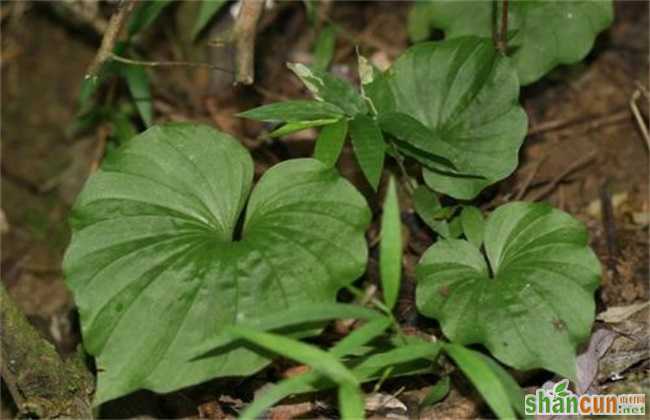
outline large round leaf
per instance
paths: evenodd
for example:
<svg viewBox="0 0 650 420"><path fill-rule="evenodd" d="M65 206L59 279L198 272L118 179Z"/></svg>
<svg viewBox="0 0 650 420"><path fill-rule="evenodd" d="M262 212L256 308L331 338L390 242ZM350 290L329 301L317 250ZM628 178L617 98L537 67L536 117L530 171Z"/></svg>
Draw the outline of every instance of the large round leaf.
<svg viewBox="0 0 650 420"><path fill-rule="evenodd" d="M545 368L571 378L575 378L575 347L588 337L595 313L593 293L598 286L601 272L598 260L587 244L587 234L583 224L567 214L544 204L516 202L499 208L489 217L485 230L485 247L487 262L481 251L469 242L460 240L441 240L426 252L417 268L417 308L425 315L439 320L446 337L463 344L482 343L501 361L518 369Z"/></svg>
<svg viewBox="0 0 650 420"><path fill-rule="evenodd" d="M353 282L365 269L367 251L364 234L371 215L363 198L349 183L315 159L303 159L284 162L270 169L261 179L248 201L244 225L238 229L240 215L247 201L253 178L253 165L249 154L237 141L206 126L179 124L151 128L111 155L88 181L76 204L71 219L73 237L64 262L65 276L79 307L85 346L96 357L99 374L96 401L100 403L141 388L167 392L219 376L252 374L269 361L255 350L235 345L192 361L190 355L207 339L220 333L229 324L252 322L296 304L334 301L338 289Z"/></svg>
<svg viewBox="0 0 650 420"><path fill-rule="evenodd" d="M596 35L612 24L613 18L613 6L611 0L517 0L509 2L508 28L511 38L508 43L522 86L536 81L559 64L573 64L583 59L593 46ZM443 30L448 39L467 35L477 35L492 39L495 2L481 0L467 1L434 0L430 4L428 14L432 26Z"/></svg>
<svg viewBox="0 0 650 420"><path fill-rule="evenodd" d="M450 147L451 152L441 150L442 156L452 162L456 170L424 155L419 159L428 169L424 170L425 181L432 189L460 199L471 199L487 186L510 175L518 164L518 151L526 134L527 124L526 114L518 102L519 88L516 73L509 59L497 53L489 40L473 37L466 37L448 41L423 43L410 48L394 64L388 74L388 82L395 98L395 110L415 118L426 127L432 143L442 141Z"/></svg>

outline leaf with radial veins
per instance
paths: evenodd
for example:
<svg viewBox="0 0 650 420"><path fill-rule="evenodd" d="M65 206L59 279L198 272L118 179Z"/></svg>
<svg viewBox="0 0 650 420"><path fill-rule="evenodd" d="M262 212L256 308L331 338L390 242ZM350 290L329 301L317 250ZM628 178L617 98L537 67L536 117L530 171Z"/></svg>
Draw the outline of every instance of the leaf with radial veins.
<svg viewBox="0 0 650 420"><path fill-rule="evenodd" d="M425 253L416 270L417 274L416 304L423 315L439 320L444 334L452 340L463 344L480 343L485 345L497 359L518 369L544 368L569 378L575 378L575 348L589 336L595 313L593 293L598 286L601 272L598 259L587 244L587 233L583 224L569 215L544 204L516 202L498 208L489 217L485 227L484 240L487 261L476 246L464 240L443 240L436 243Z"/></svg>
<svg viewBox="0 0 650 420"><path fill-rule="evenodd" d="M612 0L547 0L541 1L519 0L509 2L508 19L508 32L515 34L508 42L508 47L519 76L520 84L527 85L536 81L558 65L576 63L583 59L593 47L596 35L611 25L614 16ZM493 2L480 0L468 1L435 0L428 4L428 10L419 14L430 20L431 26L443 30L447 39L470 35L476 35L488 38L492 38L494 6ZM419 21L418 31L412 33L420 39L425 30Z"/></svg>
<svg viewBox="0 0 650 420"><path fill-rule="evenodd" d="M270 362L266 356L247 346L231 346L193 360L190 353L231 324L254 323L274 313L300 304L335 302L337 291L359 277L366 268L367 251L364 233L371 215L364 198L332 169L313 159L299 159L280 163L266 172L250 195L254 168L249 153L234 139L203 125L173 124L147 130L110 155L88 181L74 207L71 219L73 234L64 262L65 277L79 307L84 343L88 352L96 357L98 372L97 404L142 388L164 393L217 377L252 374ZM244 207L246 212L242 229L238 228Z"/></svg>
<svg viewBox="0 0 650 420"><path fill-rule="evenodd" d="M423 43L410 48L396 61L388 72L388 82L395 98L395 111L409 115L430 130L431 149L417 159L424 165L424 181L434 190L459 199L471 199L487 186L507 177L517 166L519 149L524 139L527 128L527 116L518 102L519 86L516 73L508 58L502 56L494 49L491 40L474 37L465 37L447 41ZM427 159L431 153L438 154L453 163L453 169L436 159ZM410 130L419 135L423 131L409 123ZM449 151L435 145L445 142Z"/></svg>

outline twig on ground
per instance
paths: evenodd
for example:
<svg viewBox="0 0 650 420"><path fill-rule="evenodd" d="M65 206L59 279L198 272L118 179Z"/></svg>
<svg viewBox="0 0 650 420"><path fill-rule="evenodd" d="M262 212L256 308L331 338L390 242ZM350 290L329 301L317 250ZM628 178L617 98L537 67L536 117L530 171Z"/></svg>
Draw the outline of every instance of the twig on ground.
<svg viewBox="0 0 650 420"><path fill-rule="evenodd" d="M529 187L541 166L545 161L548 156L544 156L534 164L534 166L529 175L527 176L518 192L517 193L514 199L516 201L521 200L528 190Z"/></svg>
<svg viewBox="0 0 650 420"><path fill-rule="evenodd" d="M581 159L577 160L554 178L545 187L541 189L537 192L531 195L528 201L537 201L543 198L554 190L557 186L562 180L573 172L579 169L592 161L596 156L596 152L592 151Z"/></svg>
<svg viewBox="0 0 650 420"><path fill-rule="evenodd" d="M650 152L650 136L649 129L647 124L644 120L642 116L639 108L637 102L642 93L646 98L650 100L647 91L641 87L635 90L630 99L630 107L640 131L641 131L647 147Z"/></svg>
<svg viewBox="0 0 650 420"><path fill-rule="evenodd" d="M104 63L112 57L113 50L122 28L137 4L138 0L122 0L119 4L118 9L110 18L99 49L93 61L86 72L86 77L96 77Z"/></svg>
<svg viewBox="0 0 650 420"><path fill-rule="evenodd" d="M629 111L625 107L613 113L608 113L607 115L593 116L589 116L585 118L570 119L554 120L541 123L531 127L526 135L531 136L549 132L572 128L577 125L587 125L587 131L592 130L607 125L618 123L627 120L629 117Z"/></svg>
<svg viewBox="0 0 650 420"><path fill-rule="evenodd" d="M235 77L235 84L240 83L246 85L252 84L254 80L254 66L255 46L256 30L258 21L263 11L265 2L262 0L241 0L241 5L239 13L233 29L233 34L236 47L236 51L235 66L236 70Z"/></svg>
<svg viewBox="0 0 650 420"><path fill-rule="evenodd" d="M180 61L145 61L126 58L113 53L108 56L113 60L127 64L144 66L149 67L203 67L232 74L231 70L215 65L209 63Z"/></svg>
<svg viewBox="0 0 650 420"><path fill-rule="evenodd" d="M373 39L372 34L382 23L382 19L375 19L368 24L362 31L356 34L350 33L327 16L326 21L336 29L338 35L347 40L349 44L344 46L336 51L332 62L340 62L350 54L355 51L358 45L371 47L386 51L390 55L396 56L400 54L399 50L376 39L373 41L368 42L368 40Z"/></svg>

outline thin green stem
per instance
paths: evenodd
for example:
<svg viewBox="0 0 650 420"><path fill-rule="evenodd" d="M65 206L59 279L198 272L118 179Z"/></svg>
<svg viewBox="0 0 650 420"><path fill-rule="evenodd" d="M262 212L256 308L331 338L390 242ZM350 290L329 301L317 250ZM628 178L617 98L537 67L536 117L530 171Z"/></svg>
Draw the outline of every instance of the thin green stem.
<svg viewBox="0 0 650 420"><path fill-rule="evenodd" d="M400 338L403 344L408 344L406 337L397 321L392 312L385 304L375 297L371 297L368 301L370 303L386 315L390 320L394 330ZM353 286L347 286L347 290L360 300L363 301L367 300L367 295L361 290Z"/></svg>

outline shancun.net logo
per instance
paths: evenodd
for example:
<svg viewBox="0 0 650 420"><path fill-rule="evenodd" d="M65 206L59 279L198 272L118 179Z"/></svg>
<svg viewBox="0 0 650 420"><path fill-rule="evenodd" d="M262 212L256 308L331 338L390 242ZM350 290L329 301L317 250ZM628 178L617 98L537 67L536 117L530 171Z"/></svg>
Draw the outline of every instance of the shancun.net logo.
<svg viewBox="0 0 650 420"><path fill-rule="evenodd" d="M536 394L526 394L524 402L526 415L646 415L645 394L624 394L620 395L608 394L577 395L568 389L569 380L565 379L554 385L552 389L537 389Z"/></svg>

